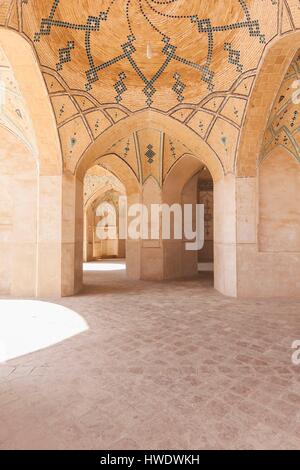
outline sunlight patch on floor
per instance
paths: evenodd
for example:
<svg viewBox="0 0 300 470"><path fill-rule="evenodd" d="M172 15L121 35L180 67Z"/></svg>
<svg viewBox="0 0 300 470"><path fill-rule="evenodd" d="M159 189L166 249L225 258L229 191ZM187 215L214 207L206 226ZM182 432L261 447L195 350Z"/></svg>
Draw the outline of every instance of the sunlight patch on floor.
<svg viewBox="0 0 300 470"><path fill-rule="evenodd" d="M88 325L84 319L74 311L62 306L46 302L23 300L0 300L0 363L49 347L81 333L89 329Z"/></svg>
<svg viewBox="0 0 300 470"><path fill-rule="evenodd" d="M102 261L98 261L86 263L83 264L83 271L85 272L98 271L96 272L111 271L125 271L126 269L126 265L125 261L121 260L104 260L106 261L100 260Z"/></svg>

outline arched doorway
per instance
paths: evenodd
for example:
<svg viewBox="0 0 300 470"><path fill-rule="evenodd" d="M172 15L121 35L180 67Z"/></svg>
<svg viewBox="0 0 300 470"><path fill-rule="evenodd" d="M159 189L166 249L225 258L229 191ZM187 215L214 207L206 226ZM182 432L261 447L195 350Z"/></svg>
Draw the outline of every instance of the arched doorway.
<svg viewBox="0 0 300 470"><path fill-rule="evenodd" d="M153 111L143 111L121 122L104 132L85 153L78 164L76 170L76 213L82 212L83 203L82 198L84 176L90 167L100 162L123 182L126 188L129 204L140 203L146 205L172 202L175 196L168 192L168 179L170 188L174 188L179 198L178 187L182 190L189 180L206 167L213 180L215 193L214 204L214 231L216 235L214 242L210 239L210 245L214 244L215 287L225 294L235 296L236 292L235 249L234 251L235 236L234 176L230 175L224 176L222 166L216 155L207 144L191 130L177 121ZM160 280L169 278L167 265L171 248L166 248L166 244L150 238L149 240L127 240L126 246L127 260L127 274L131 279ZM157 139L159 148L164 149L165 142L171 140L168 133L177 136L186 148L191 149L191 153L184 153L176 158L168 156L166 161L164 152L162 161L156 162L157 167L152 166L157 154L155 145L151 145L151 158L149 145L145 146L146 155L140 154L146 163L146 169L142 167L141 161L137 165L138 171L135 171L126 159L116 154L109 153L99 158L99 153L111 148L118 148L114 143L117 135L118 141L127 140L130 133L134 133L136 141L143 133L147 138L147 142ZM82 282L82 240L76 251L76 259L81 261L76 263L76 275L79 282L74 284L80 288ZM177 271L172 270L172 276L190 275L181 268ZM76 224L76 228L82 227L82 222L78 216ZM224 216L224 204L229 201L226 206L227 217ZM198 269L198 260L196 255L196 273ZM136 147L143 148L143 144L138 143ZM176 178L180 179L179 187L176 182ZM195 189L197 197L197 184Z"/></svg>
<svg viewBox="0 0 300 470"><path fill-rule="evenodd" d="M96 165L87 172L84 183L84 262L87 262L104 259L125 259L126 255L125 239L121 239L120 234L120 201L122 197L126 197L126 191L124 186L116 176L100 165Z"/></svg>
<svg viewBox="0 0 300 470"><path fill-rule="evenodd" d="M89 262L104 259L119 259L125 262L127 271L131 277L135 277L136 254L130 242L126 240L122 234L120 225L124 216L120 206L122 202L120 198L124 198L131 203L138 201L140 192L139 183L135 174L129 165L116 154L108 154L98 158L86 169L83 180L76 179L77 193L76 203L77 223L77 234L79 242L76 251L75 280L79 291L83 281L82 270L83 262ZM106 270L107 266L98 264L99 270ZM85 265L86 270L91 269Z"/></svg>
<svg viewBox="0 0 300 470"><path fill-rule="evenodd" d="M165 255L166 264L165 269L166 278L180 278L196 276L200 270L206 272L213 271L214 254L214 243L213 228L214 224L213 189L214 185L213 180L208 168L197 158L188 154L181 157L171 168L165 180L163 188L163 202L174 207L181 204L183 217L183 228L184 236L181 241L173 239L164 241ZM188 232L194 233L198 232L197 236L200 243L198 247L192 244ZM192 218L192 227L185 226L186 221L185 218L189 213L191 210Z"/></svg>

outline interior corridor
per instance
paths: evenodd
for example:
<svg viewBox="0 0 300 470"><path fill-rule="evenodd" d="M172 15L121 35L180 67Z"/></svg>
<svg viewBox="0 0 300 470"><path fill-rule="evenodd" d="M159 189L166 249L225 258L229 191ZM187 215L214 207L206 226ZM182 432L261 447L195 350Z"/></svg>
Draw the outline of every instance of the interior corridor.
<svg viewBox="0 0 300 470"><path fill-rule="evenodd" d="M292 343L300 337L299 301L281 300L240 300L224 297L213 289L212 274L200 273L200 279L157 282L133 281L126 279L123 262L118 260L85 264L84 291L75 297L59 299L56 303L71 310L81 316L88 326L87 330L52 346L21 357L17 357L0 366L0 449L21 449L223 449L300 448L300 367L292 364Z"/></svg>

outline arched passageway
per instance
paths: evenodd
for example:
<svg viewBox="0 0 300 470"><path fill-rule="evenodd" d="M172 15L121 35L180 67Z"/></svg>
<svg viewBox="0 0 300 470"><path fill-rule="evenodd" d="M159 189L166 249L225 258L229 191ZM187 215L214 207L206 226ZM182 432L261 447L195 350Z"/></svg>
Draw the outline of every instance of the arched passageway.
<svg viewBox="0 0 300 470"><path fill-rule="evenodd" d="M120 234L120 217L119 206L122 197L126 197L126 191L124 185L110 172L101 166L97 165L88 170L84 180L84 249L83 254L84 262L88 262L103 259L116 258L125 259L126 253L125 239L121 239Z"/></svg>
<svg viewBox="0 0 300 470"><path fill-rule="evenodd" d="M181 124L167 117L152 111L146 111L127 119L125 123L119 123L100 137L87 151L76 168L76 208L75 213L79 215L76 219L77 241L75 267L75 277L79 282L74 284L80 288L82 277L82 243L79 239L82 228L82 218L80 214L83 206L82 197L84 175L95 163L99 163L118 177L125 187L129 206L139 203L146 207L149 214L151 205L170 204L198 204L198 173L207 168L215 187L216 195L214 204L215 234L214 250L212 250L213 239L211 239L211 252L215 251L215 284L217 289L229 295L235 295L236 275L231 257L233 251L228 250L228 241L231 235L224 229L223 210L225 199L233 195L227 190L232 184L232 178L225 177L220 161L215 154L198 136ZM147 239L127 239L126 245L127 271L128 276L133 279L158 280L187 277L198 273L198 251L186 253L186 258L194 261L184 263L184 257L178 257L176 246L185 244L186 240L165 240L160 237L151 238L151 233ZM139 149L143 146L143 134L145 125L152 130L150 136L153 141L161 139L166 132L177 132L177 137L182 139L183 143L196 153L187 154L168 163L163 152L157 160L149 158L147 163L139 161L135 170L133 165L119 155L107 153L117 135L119 139L128 138L129 133L133 133L138 141ZM234 213L232 209L232 219L226 222L227 226L231 225L231 234L234 235ZM188 189L188 183L193 187L193 191ZM149 129L146 136L149 140ZM194 177L193 184L189 181Z"/></svg>
<svg viewBox="0 0 300 470"><path fill-rule="evenodd" d="M54 116L43 79L30 44L15 32L0 29L0 42L2 55L15 83L20 106L18 114L27 124L23 129L17 119L5 122L5 106L2 102L1 140L2 144L1 179L5 194L1 202L1 225L2 265L8 265L7 271L2 269L0 277L0 291L6 295L23 295L44 297L73 295L82 288L84 180L86 173L96 164L100 164L118 178L124 186L129 204L182 204L197 193L191 188L198 172L205 166L213 179L213 226L214 236L209 240L214 256L215 288L224 294L232 296L249 296L298 295L298 285L295 281L300 270L297 226L299 215L291 202L286 214L266 215L266 208L270 208L275 195L268 191L269 182L282 170L292 200L297 202L299 195L294 179L289 185L290 172L297 179L297 167L300 157L297 148L297 112L292 101L293 83L299 76L295 41L299 33L292 33L269 45L262 60L247 109L236 160L236 174L230 172L222 160L202 138L186 125L161 113L151 110L137 112L111 126L89 145L73 168L64 164ZM126 240L127 274L132 279L160 280L189 275L195 271L196 257L190 253L185 256L193 260L187 268L177 240ZM290 120L277 131L272 122L281 118L282 111ZM272 246L270 238L275 226L280 226ZM288 168L286 151L290 153L293 170ZM180 150L177 155L171 144L176 139ZM33 85L38 99L32 101L31 92ZM286 282L281 282L283 272L289 273ZM270 133L276 137L268 149ZM268 83L272 83L266 92L264 84L269 76ZM286 197L282 197L280 206L287 205ZM30 282L22 282L29 272ZM284 236L288 231L289 236L283 244ZM17 178L13 166L18 166ZM16 55L16 43L19 47Z"/></svg>
<svg viewBox="0 0 300 470"><path fill-rule="evenodd" d="M237 269L238 275L237 296L246 296L274 297L281 296L299 296L300 254L299 234L300 216L298 208L300 199L300 192L298 183L300 154L298 148L299 110L299 55L298 48L299 32L294 32L273 41L265 52L250 100L242 132L236 165L237 249Z"/></svg>
<svg viewBox="0 0 300 470"><path fill-rule="evenodd" d="M14 31L0 28L0 60L1 84L0 111L0 168L1 188L0 211L0 291L2 295L37 297L54 297L63 295L61 281L62 257L63 246L61 213L62 201L62 157L55 120L46 88L32 47L26 40ZM35 99L31 98L34 89Z"/></svg>
<svg viewBox="0 0 300 470"><path fill-rule="evenodd" d="M300 448L300 340L300 180L300 0L0 0L0 449L109 449L112 457L114 449L269 449Z"/></svg>

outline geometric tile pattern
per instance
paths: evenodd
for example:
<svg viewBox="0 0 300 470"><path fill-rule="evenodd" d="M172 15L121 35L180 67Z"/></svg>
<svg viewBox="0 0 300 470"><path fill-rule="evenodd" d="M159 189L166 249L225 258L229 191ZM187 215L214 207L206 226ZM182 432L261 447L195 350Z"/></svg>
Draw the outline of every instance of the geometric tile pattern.
<svg viewBox="0 0 300 470"><path fill-rule="evenodd" d="M176 94L179 102L183 102L184 100L183 92L186 87L186 86L181 80L181 75L177 73L174 74L175 83L172 89Z"/></svg>
<svg viewBox="0 0 300 470"><path fill-rule="evenodd" d="M82 152L108 128L137 111L151 106L157 111L168 114L188 127L207 142L212 134L218 136L212 147L221 151L220 159L227 157L223 167L231 171L230 165L234 158L231 154L237 148L233 138L243 124L243 108L250 96L258 65L265 46L278 34L300 27L300 14L295 0L280 2L272 0L232 0L209 3L196 0L172 0L165 2L153 0L103 0L100 7L86 0L33 0L22 2L12 1L0 2L0 25L18 30L33 43L54 107L60 134L65 167L73 171ZM299 139L296 109L290 109L287 126L271 134L274 141L290 148L298 158ZM220 120L228 132L219 132ZM78 123L85 133L81 138ZM67 94L75 107L74 114ZM175 149L170 154L183 154ZM153 53L148 57L148 45Z"/></svg>
<svg viewBox="0 0 300 470"><path fill-rule="evenodd" d="M153 145L149 144L147 147L147 152L146 150L145 156L147 157L148 161L148 163L152 164L154 162L154 158L156 154L153 150Z"/></svg>
<svg viewBox="0 0 300 470"><path fill-rule="evenodd" d="M260 43L264 43L266 39L263 33L258 19L252 17L250 10L245 0L237 0L240 19L236 21L228 18L228 23L221 25L215 23L215 17L201 17L203 6L195 7L195 2L190 2L190 8L183 4L183 0L172 0L168 2L158 2L154 0L131 0L123 3L123 7L118 13L123 15L124 22L128 26L126 36L117 44L119 52L112 55L100 63L94 51L94 35L106 29L106 23L113 29L114 16L112 12L115 6L116 0L105 1L97 15L88 15L80 22L74 22L73 18L67 16L67 10L63 10L63 0L50 0L48 8L48 15L41 19L39 29L34 35L34 42L40 42L43 37L51 36L55 30L63 29L70 32L77 31L84 31L84 48L89 68L85 70L86 78L85 90L91 91L94 83L99 81L104 73L108 73L109 69L119 65L122 71L119 75L120 80L115 86L117 91L116 102L120 103L122 94L127 90L125 83L126 74L122 68L122 63L129 63L131 70L143 84L143 92L145 96L147 106L152 106L153 98L157 91L157 83L161 77L168 69L170 64L175 62L183 65L186 70L190 69L198 72L199 79L205 83L209 91L213 91L215 74L213 67L216 40L217 36L226 32L229 36L232 31L243 30L251 37L257 38ZM139 35L137 30L133 11L138 11L143 17L152 34L159 35L161 44L159 52L162 59L160 66L153 70L152 76L148 77L143 70L138 57L138 52L140 48ZM176 35L172 32L180 22L186 22L185 30L193 29L194 40L200 40L202 45L206 41L206 50L203 63L198 62L187 55L179 52ZM228 62L236 66L238 72L242 72L241 55L240 51L233 49L231 44L223 40L223 46L229 55ZM69 41L66 48L59 49L59 62L56 70L61 70L63 64L72 60L70 52L75 46L74 41ZM174 76L176 83L173 87L179 101L185 100L182 94L185 87L180 75L177 71ZM133 3L136 10L132 9Z"/></svg>
<svg viewBox="0 0 300 470"><path fill-rule="evenodd" d="M119 79L114 86L115 89L117 93L116 100L117 103L120 103L122 100L122 94L126 92L127 88L124 82L126 78L126 74L123 72L119 74Z"/></svg>
<svg viewBox="0 0 300 470"><path fill-rule="evenodd" d="M61 71L63 68L63 64L67 63L71 61L71 51L75 48L75 44L74 41L68 41L67 45L66 47L59 50L59 63L56 64L56 69L57 71Z"/></svg>
<svg viewBox="0 0 300 470"><path fill-rule="evenodd" d="M243 66L240 62L240 59L241 55L240 51L232 49L232 45L229 43L225 43L224 46L224 50L228 51L228 62L233 65L235 65L238 72L242 72L243 70Z"/></svg>
<svg viewBox="0 0 300 470"><path fill-rule="evenodd" d="M299 98L300 56L298 51L288 70L279 91L272 110L266 132L264 138L262 154L260 156L260 160L264 160L275 147L282 146L289 151L300 164L300 121Z"/></svg>

